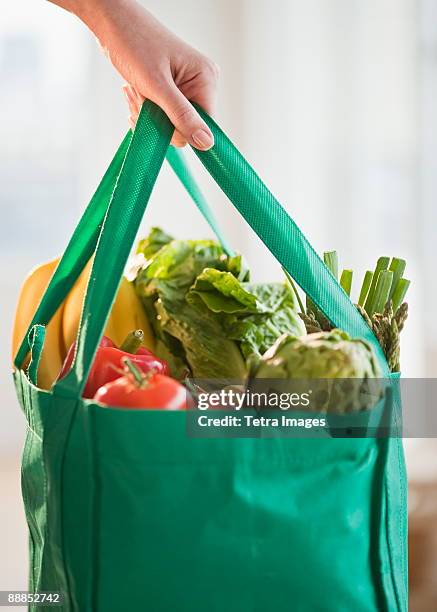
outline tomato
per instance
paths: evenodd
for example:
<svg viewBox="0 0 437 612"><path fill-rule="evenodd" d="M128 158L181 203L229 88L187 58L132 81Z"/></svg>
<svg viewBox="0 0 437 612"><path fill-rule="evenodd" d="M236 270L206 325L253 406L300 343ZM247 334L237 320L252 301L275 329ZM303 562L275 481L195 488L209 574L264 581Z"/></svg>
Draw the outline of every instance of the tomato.
<svg viewBox="0 0 437 612"><path fill-rule="evenodd" d="M140 382L130 373L106 384L99 389L93 398L97 401L108 406L135 409L154 409L175 410L186 409L189 394L185 387L177 381L163 374L154 374L149 377L143 377Z"/></svg>

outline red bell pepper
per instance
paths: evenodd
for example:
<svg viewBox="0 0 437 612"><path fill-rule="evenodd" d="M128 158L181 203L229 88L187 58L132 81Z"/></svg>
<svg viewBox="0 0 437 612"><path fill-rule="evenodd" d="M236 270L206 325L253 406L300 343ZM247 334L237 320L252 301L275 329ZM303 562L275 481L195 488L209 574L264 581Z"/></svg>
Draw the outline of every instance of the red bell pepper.
<svg viewBox="0 0 437 612"><path fill-rule="evenodd" d="M173 410L186 409L191 403L191 398L186 388L176 380L165 375L152 372L145 374L137 368L133 359L124 357L122 361L125 368L125 375L100 387L94 396L95 400L107 406L113 406L121 408L140 409L160 409Z"/></svg>
<svg viewBox="0 0 437 612"><path fill-rule="evenodd" d="M71 368L74 359L76 347L76 341L74 341L70 347L68 351L63 364L60 372L57 378L57 380L64 378ZM105 347L115 347L115 345L109 337L103 336L99 344L99 349Z"/></svg>
<svg viewBox="0 0 437 612"><path fill-rule="evenodd" d="M97 350L82 396L89 399L93 398L98 389L105 384L118 378L123 375L123 366L122 359L127 356L135 363L142 372L147 373L151 371L165 375L169 374L168 364L164 361L156 357L150 350L140 346L143 336L142 330L137 330L129 335L123 343L118 349L111 340L104 336ZM69 350L58 378L58 380L62 378L70 371L74 356L76 343L73 343Z"/></svg>

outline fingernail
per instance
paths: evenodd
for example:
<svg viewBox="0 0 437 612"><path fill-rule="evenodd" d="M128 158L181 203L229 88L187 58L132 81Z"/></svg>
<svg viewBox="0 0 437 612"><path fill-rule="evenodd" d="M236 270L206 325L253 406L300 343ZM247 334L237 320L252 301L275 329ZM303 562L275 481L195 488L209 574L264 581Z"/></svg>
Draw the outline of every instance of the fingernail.
<svg viewBox="0 0 437 612"><path fill-rule="evenodd" d="M213 137L207 132L203 129L197 129L192 135L193 142L197 145L204 150L206 150L212 147L214 143Z"/></svg>

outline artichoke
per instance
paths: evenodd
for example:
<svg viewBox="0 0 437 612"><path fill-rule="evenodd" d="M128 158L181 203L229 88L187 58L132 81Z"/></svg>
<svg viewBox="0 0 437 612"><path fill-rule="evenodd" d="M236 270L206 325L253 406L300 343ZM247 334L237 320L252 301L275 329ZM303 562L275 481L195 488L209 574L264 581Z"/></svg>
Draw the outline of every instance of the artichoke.
<svg viewBox="0 0 437 612"><path fill-rule="evenodd" d="M300 337L296 337L286 334L282 335L260 359L252 365L250 386L259 388L267 384L270 392L299 392L312 390L312 396L309 408L313 410L340 413L365 410L373 406L381 397L382 386L379 380L381 373L376 357L370 345L360 339L351 339L349 335L343 331L336 329L328 332L315 333ZM292 380L293 384L284 382Z"/></svg>

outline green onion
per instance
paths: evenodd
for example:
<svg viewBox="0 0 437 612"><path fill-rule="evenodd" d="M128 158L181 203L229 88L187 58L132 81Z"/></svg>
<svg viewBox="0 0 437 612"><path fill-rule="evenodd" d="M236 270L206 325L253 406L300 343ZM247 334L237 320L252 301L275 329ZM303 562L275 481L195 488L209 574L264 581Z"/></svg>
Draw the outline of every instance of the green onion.
<svg viewBox="0 0 437 612"><path fill-rule="evenodd" d="M399 307L403 302L408 289L410 285L410 281L406 279L401 278L398 282L392 297L393 312L396 313Z"/></svg>
<svg viewBox="0 0 437 612"><path fill-rule="evenodd" d="M361 288L358 303L361 307L363 307L370 288L373 276L373 272L368 270L365 274Z"/></svg>
<svg viewBox="0 0 437 612"><path fill-rule="evenodd" d="M353 275L353 271L349 269L344 269L342 272L340 279L340 285L350 298L351 292Z"/></svg>
<svg viewBox="0 0 437 612"><path fill-rule="evenodd" d="M404 273L406 265L406 260L398 258L393 258L391 262L389 270L393 271L394 276L390 293L389 298L390 299L392 298L397 286L399 281L402 277Z"/></svg>
<svg viewBox="0 0 437 612"><path fill-rule="evenodd" d="M371 307L373 303L377 284L379 277L381 271L387 270L390 263L390 257L380 257L377 262L377 264L373 275L371 284L364 307L369 316L372 314Z"/></svg>
<svg viewBox="0 0 437 612"><path fill-rule="evenodd" d="M379 273L374 294L372 303L370 304L368 313L370 317L375 313L383 313L386 304L389 298L390 291L394 275L392 271L386 270L381 270Z"/></svg>
<svg viewBox="0 0 437 612"><path fill-rule="evenodd" d="M324 252L323 259L325 264L331 272L336 279L337 281L338 279L338 255L336 251L332 251L328 252Z"/></svg>

